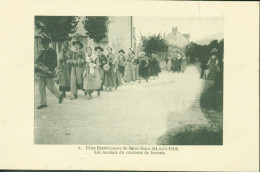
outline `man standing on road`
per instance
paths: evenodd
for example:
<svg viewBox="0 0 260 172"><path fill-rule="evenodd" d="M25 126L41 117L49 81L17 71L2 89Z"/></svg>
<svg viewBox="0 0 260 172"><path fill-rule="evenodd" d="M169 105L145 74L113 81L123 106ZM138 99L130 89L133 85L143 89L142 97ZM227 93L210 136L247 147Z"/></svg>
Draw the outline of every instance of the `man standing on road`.
<svg viewBox="0 0 260 172"><path fill-rule="evenodd" d="M39 57L35 63L35 69L39 77L39 82L40 102L40 106L37 107L37 109L41 109L47 107L46 94L46 86L52 93L55 96L59 99L59 103L62 103L63 99L61 92L60 93L56 87L55 88L54 82L52 79L54 70L57 66L57 55L55 51L49 47L49 44L50 42L48 38L43 38L42 40L42 44L44 49L41 53Z"/></svg>

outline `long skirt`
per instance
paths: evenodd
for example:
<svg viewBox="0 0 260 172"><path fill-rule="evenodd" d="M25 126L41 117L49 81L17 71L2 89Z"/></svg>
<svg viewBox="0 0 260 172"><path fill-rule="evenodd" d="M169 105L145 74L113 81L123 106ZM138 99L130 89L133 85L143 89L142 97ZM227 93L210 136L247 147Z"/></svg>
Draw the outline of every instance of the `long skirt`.
<svg viewBox="0 0 260 172"><path fill-rule="evenodd" d="M185 60L181 62L181 70L183 73L186 69L186 61Z"/></svg>
<svg viewBox="0 0 260 172"><path fill-rule="evenodd" d="M132 66L132 79L134 82L137 78L136 77L136 70L135 72L136 65L134 63Z"/></svg>
<svg viewBox="0 0 260 172"><path fill-rule="evenodd" d="M122 77L124 76L125 66L118 66L118 69Z"/></svg>
<svg viewBox="0 0 260 172"><path fill-rule="evenodd" d="M115 70L117 71L114 73L115 80L115 84L117 87L121 85L122 85L121 72L120 74L119 70Z"/></svg>
<svg viewBox="0 0 260 172"><path fill-rule="evenodd" d="M109 88L117 86L116 85L115 80L115 76L113 70L114 70L112 65L111 67L110 65L110 69L106 71L105 70L104 79L104 86Z"/></svg>
<svg viewBox="0 0 260 172"><path fill-rule="evenodd" d="M166 67L166 68L167 71L171 71L172 69L172 61L170 60L168 60Z"/></svg>
<svg viewBox="0 0 260 172"><path fill-rule="evenodd" d="M149 67L148 65L147 67L145 63L141 63L139 67L139 78L142 79L140 78L147 79L148 79L150 75L149 71Z"/></svg>
<svg viewBox="0 0 260 172"><path fill-rule="evenodd" d="M175 62L175 68L177 72L181 72L181 60L178 60L178 58Z"/></svg>
<svg viewBox="0 0 260 172"><path fill-rule="evenodd" d="M128 62L125 67L124 80L126 82L134 81L133 80L133 66L131 62Z"/></svg>
<svg viewBox="0 0 260 172"><path fill-rule="evenodd" d="M64 64L62 63L60 67L59 78L59 90L62 91L70 91L70 86L71 68L69 64L64 63Z"/></svg>
<svg viewBox="0 0 260 172"><path fill-rule="evenodd" d="M174 72L176 72L176 62L175 61L177 60L172 60L171 70Z"/></svg>
<svg viewBox="0 0 260 172"><path fill-rule="evenodd" d="M157 69L156 64L155 66L154 64L150 66L150 76L156 76L157 74Z"/></svg>
<svg viewBox="0 0 260 172"><path fill-rule="evenodd" d="M133 81L136 81L139 77L138 75L139 71L138 73L139 69L139 64L133 64Z"/></svg>
<svg viewBox="0 0 260 172"><path fill-rule="evenodd" d="M207 79L212 80L214 80L216 76L217 70L217 66L215 65L215 61L214 63L210 63L209 66L209 73Z"/></svg>
<svg viewBox="0 0 260 172"><path fill-rule="evenodd" d="M83 84L83 89L88 91L89 90L97 90L101 88L101 82L100 75L98 69L95 69L94 72L94 74L92 74L88 72L87 71L84 77Z"/></svg>

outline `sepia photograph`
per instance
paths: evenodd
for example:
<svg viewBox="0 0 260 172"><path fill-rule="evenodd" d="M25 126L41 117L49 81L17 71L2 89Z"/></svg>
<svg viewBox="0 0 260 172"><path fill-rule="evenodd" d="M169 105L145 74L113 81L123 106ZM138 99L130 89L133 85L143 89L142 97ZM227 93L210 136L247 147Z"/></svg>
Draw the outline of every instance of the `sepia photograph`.
<svg viewBox="0 0 260 172"><path fill-rule="evenodd" d="M34 16L34 23L34 144L70 145L74 144L95 145L223 145L223 105L224 27L224 17L188 17L110 16Z"/></svg>
<svg viewBox="0 0 260 172"><path fill-rule="evenodd" d="M64 170L115 171L259 171L259 2L184 1L132 0L117 1L111 0L58 0L43 0L39 1L29 0L0 0L0 45L1 106L0 111L0 170L51 170L60 171Z"/></svg>

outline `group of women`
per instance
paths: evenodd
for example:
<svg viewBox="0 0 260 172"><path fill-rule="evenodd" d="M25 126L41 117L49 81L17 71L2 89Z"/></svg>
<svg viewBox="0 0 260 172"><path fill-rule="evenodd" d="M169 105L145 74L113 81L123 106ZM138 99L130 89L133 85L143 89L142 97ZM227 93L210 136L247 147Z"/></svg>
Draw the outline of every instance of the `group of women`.
<svg viewBox="0 0 260 172"><path fill-rule="evenodd" d="M183 53L177 52L176 55L171 55L167 58L166 62L167 66L166 67L167 71L171 72L169 71L180 73L184 73L184 72L186 69L186 62L185 55Z"/></svg>
<svg viewBox="0 0 260 172"><path fill-rule="evenodd" d="M97 95L100 96L100 91L112 91L112 88L116 89L124 83L128 83L133 82L139 80L140 83L143 78L147 83L150 76L158 76L160 69L158 58L154 54L149 57L143 51L140 56L136 56L134 51L129 47L129 53L126 55L125 51L122 49L117 53L120 55L116 56L113 52L113 49L110 47L107 48L107 55L102 54L104 51L102 47L98 46L93 50L90 46L86 48L86 53L82 51L83 45L80 41L74 41L72 44L76 50L73 51L71 50L68 42L64 42L61 57L59 60L58 74L59 78L59 90L62 91L64 98L66 96L66 92L71 91L72 95L73 95L72 100L78 98L78 90L83 90L88 99L91 100L93 91L97 91Z"/></svg>

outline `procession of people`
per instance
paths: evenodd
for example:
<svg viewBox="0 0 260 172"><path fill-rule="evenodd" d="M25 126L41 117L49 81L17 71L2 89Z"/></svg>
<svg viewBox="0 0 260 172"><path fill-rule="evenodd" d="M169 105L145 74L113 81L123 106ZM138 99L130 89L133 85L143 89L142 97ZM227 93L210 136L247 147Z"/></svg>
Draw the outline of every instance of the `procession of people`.
<svg viewBox="0 0 260 172"><path fill-rule="evenodd" d="M78 99L78 91L83 91L88 100L92 100L92 93L96 91L98 96L100 96L102 91L110 92L116 89L122 85L132 83L137 81L140 83L144 79L147 83L149 79L157 77L161 71L158 55L154 54L146 54L145 52L141 52L139 56L135 54L132 48L129 48L127 54L122 48L116 53L111 46L106 49L106 56L104 53L104 49L100 46L95 47L93 51L92 47L87 47L85 53L82 49L84 45L79 41L72 42L74 49L72 52L68 41L64 41L58 66L57 61L57 55L55 51L49 47L50 40L47 38L42 38L42 44L44 49L40 54L35 63L35 71L39 78L40 105L36 109L41 109L47 107L46 92L46 87L50 90L52 94L58 98L58 102L62 103L64 97L66 97L66 92L70 92L72 96L71 100ZM201 62L201 78L212 80L221 80L220 75L218 75L221 66L220 65L217 56L218 51L215 47L209 54L210 57L208 61ZM166 70L170 72L180 73L184 73L186 69L186 59L184 53L177 51L175 54L171 53L166 60ZM58 73L58 80L59 88L56 88L53 79L56 75ZM58 71L54 72L57 67Z"/></svg>
<svg viewBox="0 0 260 172"><path fill-rule="evenodd" d="M35 73L39 76L40 80L39 84L40 98L41 99L40 104L36 109L41 109L47 107L46 94L46 87L59 99L59 103L62 103L64 97L66 97L66 92L71 92L72 98L69 99L73 100L78 99L78 91L83 91L88 100L92 100L92 93L96 91L98 96L100 96L102 91L106 91L110 92L116 89L122 85L139 81L139 83L144 79L147 83L151 76L158 76L161 71L157 55L153 54L149 55L142 51L139 56L136 55L132 48L129 48L127 55L123 49L119 50L117 55L111 46L106 49L107 55L104 54L104 49L100 46L95 47L93 52L92 47L87 47L85 53L82 49L84 45L79 41L72 42L75 51L71 50L67 41L63 43L63 47L59 61L59 66L57 66L57 55L55 51L49 47L50 40L47 38L43 38L42 42L44 49L35 63ZM55 67L57 69L59 89L55 87L53 79L55 75Z"/></svg>
<svg viewBox="0 0 260 172"><path fill-rule="evenodd" d="M167 71L177 73L184 73L186 70L186 58L184 54L179 51L175 52L177 53L171 53L166 60L166 67Z"/></svg>

